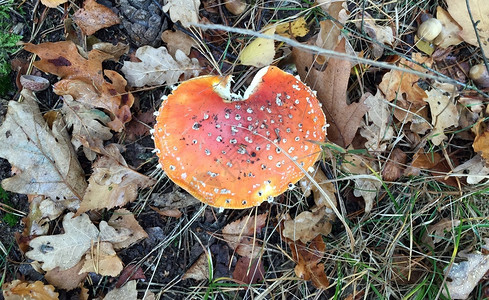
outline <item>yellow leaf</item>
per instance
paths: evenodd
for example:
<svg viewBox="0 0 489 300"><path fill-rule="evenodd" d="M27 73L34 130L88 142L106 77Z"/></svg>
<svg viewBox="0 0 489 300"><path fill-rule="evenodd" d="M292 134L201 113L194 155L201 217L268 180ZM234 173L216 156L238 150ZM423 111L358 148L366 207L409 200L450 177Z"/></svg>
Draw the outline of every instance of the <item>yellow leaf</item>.
<svg viewBox="0 0 489 300"><path fill-rule="evenodd" d="M294 37L302 37L306 35L309 31L306 21L304 17L300 17L300 18L290 22L280 24L276 26L276 34L289 38Z"/></svg>
<svg viewBox="0 0 489 300"><path fill-rule="evenodd" d="M257 38L253 41L242 50L240 57L241 64L246 65L258 67L263 67L271 64L275 55L274 40L272 39L261 38ZM263 32L266 35L273 35L276 29L277 28L273 27Z"/></svg>

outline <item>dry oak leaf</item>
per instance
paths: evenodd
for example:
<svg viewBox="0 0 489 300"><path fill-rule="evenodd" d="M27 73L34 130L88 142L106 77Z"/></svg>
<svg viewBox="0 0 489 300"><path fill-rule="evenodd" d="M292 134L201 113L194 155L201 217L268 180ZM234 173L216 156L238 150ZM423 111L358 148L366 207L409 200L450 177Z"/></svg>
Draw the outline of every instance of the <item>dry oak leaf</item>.
<svg viewBox="0 0 489 300"><path fill-rule="evenodd" d="M80 261L73 267L66 270L62 270L58 267L46 272L44 276L47 281L52 285L59 289L72 290L80 286L80 285L87 277L88 273L84 273L80 271L85 261Z"/></svg>
<svg viewBox="0 0 489 300"><path fill-rule="evenodd" d="M314 202L317 207L324 207L329 208L332 214L331 219L332 221L335 217L335 215L331 209L331 203L336 207L337 205L336 201L335 188L333 184L327 177L321 169L316 169L313 178L323 191L328 197L330 201L327 200L323 194L309 179L305 177L299 181L299 185L303 193L303 197L309 197L312 191L314 198Z"/></svg>
<svg viewBox="0 0 489 300"><path fill-rule="evenodd" d="M291 253L296 265L294 269L296 276L305 280L310 280L317 289L327 289L329 286L329 280L328 280L324 270L324 264L320 262L323 257L326 246L321 236L317 236L313 241L306 246L306 245L300 242L288 242L291 249Z"/></svg>
<svg viewBox="0 0 489 300"><path fill-rule="evenodd" d="M142 46L136 50L135 56L142 62L135 62L125 61L121 70L125 75L130 86L137 87L159 85L165 84L170 85L177 83L182 75L185 80L199 75L201 68L197 59L187 57L181 50L177 49L174 58L169 54L167 49L163 46L159 48L154 48L150 46Z"/></svg>
<svg viewBox="0 0 489 300"><path fill-rule="evenodd" d="M223 238L226 242L238 255L254 258L258 256L261 251L261 243L258 243L255 232L259 233L266 223L268 213L255 216L246 216L225 226L222 231Z"/></svg>
<svg viewBox="0 0 489 300"><path fill-rule="evenodd" d="M123 286L119 288L115 288L107 293L105 297L102 299L107 300L136 300L137 298L136 280L132 280L128 282Z"/></svg>
<svg viewBox="0 0 489 300"><path fill-rule="evenodd" d="M405 168L405 164L407 159L407 154L399 148L395 148L392 152L389 157L390 158L385 165L382 171L382 177L384 181L391 181L391 182L395 181L401 177Z"/></svg>
<svg viewBox="0 0 489 300"><path fill-rule="evenodd" d="M389 125L391 122L391 112L390 107L386 100L382 96L380 91L378 90L375 96L368 93L365 94L366 97L364 101L365 104L369 109L367 113L368 119L370 124L365 124L360 128L360 135L367 139L365 143L365 147L368 151L375 152L381 152L385 151L390 141L394 136L394 131L393 127Z"/></svg>
<svg viewBox="0 0 489 300"><path fill-rule="evenodd" d="M445 237L445 231L452 232L453 228L460 225L460 220L454 219L443 218L435 224L429 225L426 231L422 237L422 241L428 244L434 249L434 244L439 243Z"/></svg>
<svg viewBox="0 0 489 300"><path fill-rule="evenodd" d="M23 282L20 280L15 280L9 283L6 283L2 286L3 296L6 300L49 300L58 299L59 294L57 293L52 285L45 285L41 281L37 281L32 283L27 282Z"/></svg>
<svg viewBox="0 0 489 300"><path fill-rule="evenodd" d="M161 35L161 39L166 43L169 54L174 57L179 48L185 55L189 55L192 47L196 48L197 44L196 41L190 37L190 36L179 30L174 31L170 30L165 30Z"/></svg>
<svg viewBox="0 0 489 300"><path fill-rule="evenodd" d="M199 257L184 274L182 277L182 280L191 279L193 279L197 281L201 281L209 279L210 275L209 271L209 267L211 258L208 255L210 254L205 251Z"/></svg>
<svg viewBox="0 0 489 300"><path fill-rule="evenodd" d="M36 67L45 72L59 76L62 80L58 82L54 85L54 92L59 95L69 95L73 96L74 100L84 103L92 107L96 107L106 109L111 115L112 121L108 123L111 129L118 131L122 130L124 124L131 120L130 108L134 102L134 97L125 90L127 82L119 73L109 70L102 71L102 62L108 59L113 59L112 55L99 50L93 50L88 53L88 59L86 59L78 53L78 49L74 43L70 41L63 41L54 43L44 43L37 45L28 43L24 45L24 49L38 55L42 59L33 63ZM105 81L104 75L111 81Z"/></svg>
<svg viewBox="0 0 489 300"><path fill-rule="evenodd" d="M132 213L125 209L117 209L113 214L107 223L113 228L121 232L125 229L129 229L130 231L128 238L123 240L119 242L112 242L114 249L118 250L129 247L134 244L148 237L147 233L144 230L139 224Z"/></svg>
<svg viewBox="0 0 489 300"><path fill-rule="evenodd" d="M474 150L475 151L480 153L487 163L489 162L489 130L481 118L476 124L473 128L472 130L475 132L476 136L472 145Z"/></svg>
<svg viewBox="0 0 489 300"><path fill-rule="evenodd" d="M470 17L466 1L454 0L447 0L448 10L451 16L463 29L460 33L460 37L466 42L477 47L479 46L476 33ZM474 21L477 25L477 30L483 50L487 57L489 54L489 7L486 0L468 0L471 14Z"/></svg>
<svg viewBox="0 0 489 300"><path fill-rule="evenodd" d="M331 58L325 70L322 72L310 67L313 65L313 54L294 48L293 51L297 68L301 78L313 89L317 91L317 96L321 103L327 120L330 125L328 128L328 139L333 142L344 148L352 142L361 123L363 117L368 109L363 102L347 104L347 90L351 67L351 62L343 59ZM345 53L345 39L343 39L334 50L338 52Z"/></svg>
<svg viewBox="0 0 489 300"><path fill-rule="evenodd" d="M405 170L405 175L414 175L416 176L420 174L421 169L430 170L432 175L434 179L440 182L456 187L458 186L456 179L452 176L446 178L446 175L453 172L450 166L446 161L446 159L436 152L425 153L424 149L420 148L414 155L411 165Z"/></svg>
<svg viewBox="0 0 489 300"><path fill-rule="evenodd" d="M170 19L175 23L180 21L183 27L189 28L191 25L191 23L199 23L199 12L200 0L167 0L165 4L162 9L165 13L169 11Z"/></svg>
<svg viewBox="0 0 489 300"><path fill-rule="evenodd" d="M459 117L459 113L453 99L458 95L455 85L443 83L445 84L435 84L433 89L429 91L426 91L427 97L423 99L429 103L432 119L432 123L434 128L430 135L432 141L434 145L439 145L448 137L444 134L444 130L449 127L458 125Z"/></svg>
<svg viewBox="0 0 489 300"><path fill-rule="evenodd" d="M106 28L120 23L121 21L117 15L109 8L101 4L99 4L94 0L85 0L83 4L83 8L78 10L74 13L72 17L73 21L77 24L85 35L91 35L103 28Z"/></svg>
<svg viewBox="0 0 489 300"><path fill-rule="evenodd" d="M63 223L64 233L56 235L38 237L30 241L29 246L34 248L25 254L28 258L39 261L43 261L42 269L48 271L58 267L62 270L70 269L75 266L90 247L93 241L97 241L99 237L99 231L86 214L73 218L74 213L69 213L64 216Z"/></svg>
<svg viewBox="0 0 489 300"><path fill-rule="evenodd" d="M68 0L41 0L41 3L48 7L53 8L57 7L59 5L68 2Z"/></svg>
<svg viewBox="0 0 489 300"><path fill-rule="evenodd" d="M254 284L258 282L263 280L264 278L265 271L262 259L259 257L252 259L248 257L240 257L237 261L233 273L233 279L237 280L247 285Z"/></svg>
<svg viewBox="0 0 489 300"><path fill-rule="evenodd" d="M357 14L356 19L352 21L360 31L363 26L363 29L372 39L378 41L379 43L386 44L392 46L394 39L392 28L389 26L381 26L376 24L375 19L366 12L362 14ZM385 48L376 43L371 43L372 53L375 58L380 58L383 54Z"/></svg>
<svg viewBox="0 0 489 300"><path fill-rule="evenodd" d="M441 48L446 48L460 44L464 40L458 35L462 30L462 28L450 15L447 11L442 8L443 7L437 6L437 13L436 17L442 24L442 30L440 34L434 39L434 44Z"/></svg>
<svg viewBox="0 0 489 300"><path fill-rule="evenodd" d="M446 288L443 288L443 294L448 298L447 289L449 294L450 299L467 299L472 291L483 277L489 270L489 255L485 255L479 252L467 253L464 251L460 251L459 256L468 260L459 263L455 263L449 268L444 270L445 275L452 280L446 282ZM489 250L489 239L485 239L485 245L481 247L487 252Z"/></svg>
<svg viewBox="0 0 489 300"><path fill-rule="evenodd" d="M399 66L406 68L406 72L395 70L390 71L384 75L382 81L379 85L379 89L384 93L386 99L389 101L404 99L411 103L425 105L424 98L426 98L426 93L417 83L421 78L417 75L410 73L409 70L413 70L425 73L427 72L425 68L403 58L399 61ZM419 53L414 53L412 59L420 64L426 64L429 68L432 63L432 59L428 57L424 57Z"/></svg>
<svg viewBox="0 0 489 300"><path fill-rule="evenodd" d="M44 195L53 199L65 199L80 200L86 188L85 175L79 163L70 141L65 125L60 116L54 121L50 130L43 118L36 102L37 100L32 92L24 89L21 94L25 97L23 102L10 101L5 121L0 128L0 157L6 158L15 169L17 174L2 181L2 187L6 190L23 194Z"/></svg>
<svg viewBox="0 0 489 300"><path fill-rule="evenodd" d="M349 12L347 8L346 2L343 0L338 1L331 1L327 4L321 5L321 7L327 14L334 19L329 19L320 21L320 30L315 41L315 45L324 49L329 50L333 50L338 47L341 40L345 40L341 35L341 31L343 27L349 17ZM329 60L329 58L321 55L316 58L317 63L323 64Z"/></svg>
<svg viewBox="0 0 489 300"><path fill-rule="evenodd" d="M316 208L311 211L303 211L292 220L287 214L282 233L283 236L293 241L299 240L303 243L309 242L318 236L323 235L328 235L332 229L331 220L326 208Z"/></svg>
<svg viewBox="0 0 489 300"><path fill-rule="evenodd" d="M107 154L97 159L93 165L93 172L89 179L89 184L79 208L76 213L78 215L89 210L118 207L122 207L129 202L134 201L137 197L138 188L145 188L154 184L154 180L131 169L127 164L115 144L111 144L105 147Z"/></svg>
<svg viewBox="0 0 489 300"><path fill-rule="evenodd" d="M116 255L112 243L108 242L98 242L100 243L95 243L91 246L91 250L85 255L84 263L82 269L78 272L82 273L91 272L104 276L110 276L115 277L119 275L123 268L122 260Z"/></svg>
<svg viewBox="0 0 489 300"><path fill-rule="evenodd" d="M96 152L90 149L102 144L103 142L112 138L112 134L106 125L110 122L110 117L105 114L104 112L94 108L92 108L86 104L80 102L74 101L72 95L67 95L63 97L63 106L61 110L64 116L65 121L68 127L72 129L72 136L71 141L76 150L83 145L83 150L86 157L92 162L96 157Z"/></svg>

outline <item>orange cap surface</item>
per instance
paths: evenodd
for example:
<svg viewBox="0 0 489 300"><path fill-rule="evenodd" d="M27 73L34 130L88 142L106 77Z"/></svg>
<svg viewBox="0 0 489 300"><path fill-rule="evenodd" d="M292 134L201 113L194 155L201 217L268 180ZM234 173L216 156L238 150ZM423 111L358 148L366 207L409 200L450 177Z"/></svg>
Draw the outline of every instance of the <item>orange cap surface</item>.
<svg viewBox="0 0 489 300"><path fill-rule="evenodd" d="M324 142L326 134L326 119L315 94L303 83L293 76L275 67L268 67L261 69L242 98L229 92L231 77L209 76L199 77L183 82L163 103L159 110L154 131L154 139L160 164L170 179L201 201L215 207L240 209L254 206L281 194L303 177L304 173L296 164L306 170L315 163L320 153L320 145L311 141Z"/></svg>

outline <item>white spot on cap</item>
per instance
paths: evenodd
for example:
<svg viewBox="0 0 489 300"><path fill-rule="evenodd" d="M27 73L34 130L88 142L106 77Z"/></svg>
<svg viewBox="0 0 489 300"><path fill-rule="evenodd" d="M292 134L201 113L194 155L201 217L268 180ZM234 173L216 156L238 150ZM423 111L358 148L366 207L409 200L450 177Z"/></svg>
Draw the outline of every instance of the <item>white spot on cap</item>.
<svg viewBox="0 0 489 300"><path fill-rule="evenodd" d="M310 166L307 171L310 173L312 173L316 170L311 166Z"/></svg>
<svg viewBox="0 0 489 300"><path fill-rule="evenodd" d="M182 179L186 179L187 178L187 174L186 173L182 173L181 176Z"/></svg>

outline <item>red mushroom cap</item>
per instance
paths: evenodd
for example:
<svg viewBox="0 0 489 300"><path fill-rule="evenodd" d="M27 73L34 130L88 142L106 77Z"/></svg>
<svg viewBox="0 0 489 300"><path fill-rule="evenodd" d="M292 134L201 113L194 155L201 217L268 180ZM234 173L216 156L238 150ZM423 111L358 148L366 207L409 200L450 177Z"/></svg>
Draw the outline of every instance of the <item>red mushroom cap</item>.
<svg viewBox="0 0 489 300"><path fill-rule="evenodd" d="M320 153L320 146L310 141L324 142L326 134L326 121L325 116L313 91L295 77L275 67L265 67L258 72L243 97L230 93L231 77L207 76L198 77L184 82L178 86L163 104L159 110L154 131L155 144L160 164L170 179L201 201L215 207L236 209L252 207L281 194L303 177L304 173L296 164L306 170L315 163Z"/></svg>

